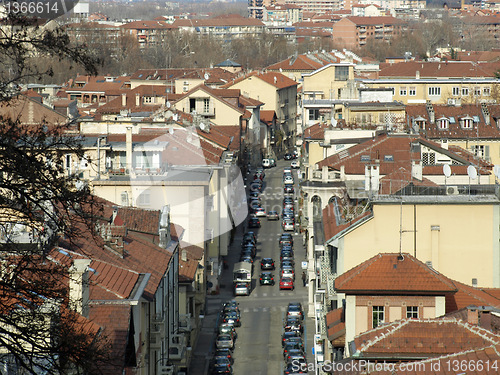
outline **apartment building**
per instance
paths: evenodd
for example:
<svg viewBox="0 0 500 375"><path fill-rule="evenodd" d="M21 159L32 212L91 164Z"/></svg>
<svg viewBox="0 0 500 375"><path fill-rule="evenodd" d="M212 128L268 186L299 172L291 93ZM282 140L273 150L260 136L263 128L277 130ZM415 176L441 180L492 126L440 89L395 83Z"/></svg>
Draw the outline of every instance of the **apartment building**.
<svg viewBox="0 0 500 375"><path fill-rule="evenodd" d="M344 47L349 49L362 47L366 44L368 39L372 38L378 40L390 41L395 36L400 34L406 27L405 23L399 19L391 16L369 17L350 16L343 18L333 25L332 35L333 39L336 43L341 43Z"/></svg>

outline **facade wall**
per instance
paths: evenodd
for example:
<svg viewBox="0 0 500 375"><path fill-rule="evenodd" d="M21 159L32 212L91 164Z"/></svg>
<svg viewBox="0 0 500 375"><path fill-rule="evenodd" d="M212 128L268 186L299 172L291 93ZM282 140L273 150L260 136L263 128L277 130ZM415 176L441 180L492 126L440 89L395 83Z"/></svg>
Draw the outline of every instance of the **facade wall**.
<svg viewBox="0 0 500 375"><path fill-rule="evenodd" d="M339 99L339 89L345 88L349 82L354 80L354 65L332 65L322 69L321 69L312 74L304 75L303 78L303 92L309 92L313 91L316 93L323 93L316 95L315 99ZM338 66L348 66L348 76L347 80L335 80L335 71ZM314 99L310 97L304 97L304 99Z"/></svg>
<svg viewBox="0 0 500 375"><path fill-rule="evenodd" d="M491 79L486 79L482 81L475 81L469 80L457 81L452 79L435 81L415 78L414 80L404 80L391 82L384 79L364 82L368 87L379 88L392 88L394 93L394 100L399 101L405 104L422 104L429 100L434 104L447 104L451 103L462 104L472 104L484 101L488 102L493 100L491 93L494 93L494 84ZM439 95L430 95L438 89Z"/></svg>
<svg viewBox="0 0 500 375"><path fill-rule="evenodd" d="M464 204L419 204L415 206L406 204L402 206L402 229L406 231L416 230L416 255L414 232L403 232L401 240L401 250L414 255L423 262L431 261L434 269L450 278L470 285L475 277L480 287L500 287L499 238L498 228L499 206L491 204ZM378 253L399 252L400 242L400 204L375 204L373 208L375 217L345 236L342 248L344 263L337 268L339 274L354 267Z"/></svg>
<svg viewBox="0 0 500 375"><path fill-rule="evenodd" d="M138 181L131 182L125 180L121 185L118 181L113 183L99 184L97 182L93 184L94 193L98 196L108 200L118 205L122 205L122 193L126 193L128 196L132 205L139 208L159 210L166 205L170 205L171 209L171 221L179 225L185 229L183 240L187 242L204 248L205 222L205 198L207 187L202 185L180 185L166 186L162 184L154 185L150 183L142 184ZM145 199L147 194L150 200Z"/></svg>

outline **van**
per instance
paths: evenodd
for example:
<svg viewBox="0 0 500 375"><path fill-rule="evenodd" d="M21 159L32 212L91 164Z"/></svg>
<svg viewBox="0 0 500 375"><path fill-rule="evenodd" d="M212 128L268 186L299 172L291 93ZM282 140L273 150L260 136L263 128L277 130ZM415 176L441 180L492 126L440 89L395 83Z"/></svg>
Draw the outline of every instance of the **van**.
<svg viewBox="0 0 500 375"><path fill-rule="evenodd" d="M266 158L267 159L263 159L262 162L262 167L266 168L270 168L271 166L271 160Z"/></svg>

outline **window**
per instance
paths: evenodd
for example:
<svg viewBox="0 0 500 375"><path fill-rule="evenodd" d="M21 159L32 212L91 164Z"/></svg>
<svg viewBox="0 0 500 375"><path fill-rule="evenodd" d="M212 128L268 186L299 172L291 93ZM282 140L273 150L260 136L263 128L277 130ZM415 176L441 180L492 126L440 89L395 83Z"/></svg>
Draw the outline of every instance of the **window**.
<svg viewBox="0 0 500 375"><path fill-rule="evenodd" d="M144 103L153 103L153 101L152 97L146 96L148 97L144 97Z"/></svg>
<svg viewBox="0 0 500 375"><path fill-rule="evenodd" d="M423 152L422 155L422 163L424 166L427 165L435 165L435 153L427 152Z"/></svg>
<svg viewBox="0 0 500 375"><path fill-rule="evenodd" d="M460 88L458 87L452 87L452 95L455 96L460 96Z"/></svg>
<svg viewBox="0 0 500 375"><path fill-rule="evenodd" d="M483 90L483 96L489 96L491 95L491 91L490 87L484 87Z"/></svg>
<svg viewBox="0 0 500 375"><path fill-rule="evenodd" d="M418 306L407 306L406 311L406 318L411 318L418 319Z"/></svg>
<svg viewBox="0 0 500 375"><path fill-rule="evenodd" d="M407 88L405 87L400 87L400 96L406 96L407 94Z"/></svg>
<svg viewBox="0 0 500 375"><path fill-rule="evenodd" d="M444 117L437 120L437 125L438 129L443 130L444 130L448 129L449 123L449 122L448 118Z"/></svg>
<svg viewBox="0 0 500 375"><path fill-rule="evenodd" d="M384 161L387 162L393 162L394 160L394 159L393 155L385 155L384 157Z"/></svg>
<svg viewBox="0 0 500 375"><path fill-rule="evenodd" d="M489 145L473 145L471 148L471 150L474 154L475 156L479 157L488 161L490 157L489 156Z"/></svg>
<svg viewBox="0 0 500 375"><path fill-rule="evenodd" d="M462 96L468 96L469 94L469 88L467 87L463 87L461 91L462 91Z"/></svg>
<svg viewBox="0 0 500 375"><path fill-rule="evenodd" d="M375 328L384 323L384 306L373 306L372 318L373 328Z"/></svg>
<svg viewBox="0 0 500 375"><path fill-rule="evenodd" d="M370 160L370 155L361 155L361 159L359 159L363 162L369 162Z"/></svg>
<svg viewBox="0 0 500 375"><path fill-rule="evenodd" d="M460 123L462 128L465 129L472 129L473 127L473 119L469 117L465 117L465 118L460 119Z"/></svg>
<svg viewBox="0 0 500 375"><path fill-rule="evenodd" d="M348 66L336 66L335 69L335 81L346 81L348 80L349 68Z"/></svg>
<svg viewBox="0 0 500 375"><path fill-rule="evenodd" d="M309 109L309 120L318 120L319 118L319 109Z"/></svg>
<svg viewBox="0 0 500 375"><path fill-rule="evenodd" d="M138 196L137 200L137 204L139 207L142 206L149 206L150 204L150 192L149 190L145 190Z"/></svg>
<svg viewBox="0 0 500 375"><path fill-rule="evenodd" d="M474 96L481 96L481 88L479 87L475 87L474 90Z"/></svg>
<svg viewBox="0 0 500 375"><path fill-rule="evenodd" d="M441 88L439 87L429 87L428 90L428 95L431 96L440 96L441 94Z"/></svg>
<svg viewBox="0 0 500 375"><path fill-rule="evenodd" d="M410 87L409 90L409 96L416 96L416 87Z"/></svg>
<svg viewBox="0 0 500 375"><path fill-rule="evenodd" d="M209 113L210 111L210 100L209 98L205 98L204 100L203 98L204 113Z"/></svg>

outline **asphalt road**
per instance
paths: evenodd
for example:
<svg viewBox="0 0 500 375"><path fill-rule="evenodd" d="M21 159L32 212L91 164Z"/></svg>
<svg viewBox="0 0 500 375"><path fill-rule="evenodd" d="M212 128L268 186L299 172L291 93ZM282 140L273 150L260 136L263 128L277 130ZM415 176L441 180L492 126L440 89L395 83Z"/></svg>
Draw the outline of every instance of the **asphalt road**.
<svg viewBox="0 0 500 375"><path fill-rule="evenodd" d="M279 238L282 231L281 221L270 221L261 216L261 229L250 229L257 233L257 252L253 277L251 296L242 296L234 297L240 305L242 326L237 328L238 336L234 352L234 375L250 375L263 374L276 375L283 374L285 366L281 342L281 336L283 332L283 323L288 303L292 301L300 301L305 311L307 307L307 288L303 287L301 277L302 273L301 262L306 260L305 251L302 236L291 232L294 236L295 270L296 276L295 291L279 290ZM265 170L264 187L262 198L262 203L266 211L275 210L281 214L282 208L282 200L284 196L282 179L284 166L289 166L291 162L281 160L276 167ZM260 260L264 257L272 257L275 261L277 270L273 271L276 282L274 286L265 285L261 286L258 280L260 273ZM312 361L312 353L311 349L314 324L311 319L305 318L305 326L304 337L306 344L306 351L308 363ZM241 238L236 238L229 254L229 270L238 261ZM297 171L293 169L294 181L297 190ZM298 200L295 204L295 212L298 212ZM251 173L249 179L253 178Z"/></svg>

